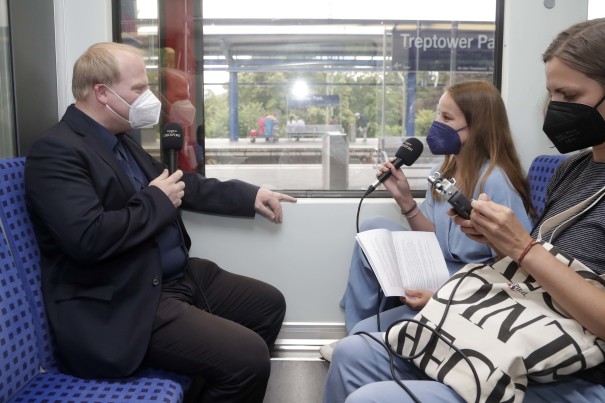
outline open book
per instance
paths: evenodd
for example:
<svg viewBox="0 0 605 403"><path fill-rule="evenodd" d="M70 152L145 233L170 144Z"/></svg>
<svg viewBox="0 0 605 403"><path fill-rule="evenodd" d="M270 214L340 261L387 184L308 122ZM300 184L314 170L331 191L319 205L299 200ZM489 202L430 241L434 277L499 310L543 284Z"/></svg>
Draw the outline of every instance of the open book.
<svg viewBox="0 0 605 403"><path fill-rule="evenodd" d="M392 231L385 229L376 229L357 233L356 238L376 276L383 291L386 296L405 296L404 289L417 290L423 289L435 292L448 280L449 276L445 260L434 232L408 231Z"/></svg>

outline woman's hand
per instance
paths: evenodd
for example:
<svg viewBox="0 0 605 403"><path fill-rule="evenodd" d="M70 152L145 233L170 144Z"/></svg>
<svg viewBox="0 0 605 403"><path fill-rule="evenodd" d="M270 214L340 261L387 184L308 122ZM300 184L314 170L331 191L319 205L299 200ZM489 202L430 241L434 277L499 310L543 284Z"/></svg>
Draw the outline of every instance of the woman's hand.
<svg viewBox="0 0 605 403"><path fill-rule="evenodd" d="M455 222L461 226L461 230L472 239L484 243L489 244L496 252L500 256L508 255L514 258L518 258L527 244L531 241L531 237L524 227L519 221L511 208L492 202L487 195L483 194L478 199L471 202L473 208L470 220L466 220L457 216L453 218Z"/></svg>
<svg viewBox="0 0 605 403"><path fill-rule="evenodd" d="M406 296L400 298L401 302L408 306L412 309L418 311L422 309L428 302L434 293L428 290L405 290Z"/></svg>
<svg viewBox="0 0 605 403"><path fill-rule="evenodd" d="M461 231L471 239L477 242L486 244L490 244L489 240L482 235L473 225L471 219L466 219L458 215L455 209L451 208L448 212L448 215L452 217L453 221L460 226ZM485 194L480 194L478 200L488 201L492 200Z"/></svg>
<svg viewBox="0 0 605 403"><path fill-rule="evenodd" d="M386 179L383 183L386 189L392 196L398 204L402 211L409 211L413 206L413 198L407 178L401 169L396 168L393 164L394 158L388 161L382 166L377 174L377 177L387 172L391 171L391 176Z"/></svg>

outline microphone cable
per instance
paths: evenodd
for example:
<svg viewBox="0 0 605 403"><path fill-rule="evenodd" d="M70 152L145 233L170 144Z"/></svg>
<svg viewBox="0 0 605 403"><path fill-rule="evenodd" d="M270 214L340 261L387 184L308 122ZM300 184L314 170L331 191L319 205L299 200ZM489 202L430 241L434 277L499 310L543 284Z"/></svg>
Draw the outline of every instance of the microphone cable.
<svg viewBox="0 0 605 403"><path fill-rule="evenodd" d="M395 357L410 361L424 354L428 347L435 343L437 338L441 340L460 355L469 366L472 371L477 391L475 402L479 402L480 394L480 381L477 372L468 357L450 341L441 334L441 330L449 311L454 295L460 284L467 276L476 270L485 266L480 266L470 270L461 277L454 287L449 297L442 317L438 325L433 329L429 325L413 319L402 319L391 324L386 330L384 343L369 333L364 331L356 332L355 335L363 335L368 337L378 343L386 350L389 357L390 369L392 378L410 397L416 403L421 402L406 385L401 382L395 374L394 361ZM414 355L406 356L393 351L388 341L389 333L393 327L403 322L414 323L421 327L429 330L432 334L430 338L422 349ZM371 186L360 199L357 210L356 221L356 233L360 233L359 223L359 219L362 202L373 190ZM378 332L381 332L380 314L381 298L381 289L379 288L377 299L379 302L376 315ZM362 254L368 265L371 267L368 259L362 248L360 247Z"/></svg>
<svg viewBox="0 0 605 403"><path fill-rule="evenodd" d="M377 299L379 302L377 306L377 311L376 315L377 321L377 328L379 332L381 331L380 316L380 308L382 300L382 291L379 286L379 289L377 295ZM362 202L369 193L367 191L361 198L358 205L356 217L356 233L359 234L360 232L359 223L359 219ZM367 257L365 253L360 246L360 250L365 260L369 267L371 266ZM384 296L385 299L389 297Z"/></svg>
<svg viewBox="0 0 605 403"><path fill-rule="evenodd" d="M201 295L206 305L209 314L214 314L203 291L200 285L193 275L192 277L191 277Z"/></svg>
<svg viewBox="0 0 605 403"><path fill-rule="evenodd" d="M359 221L361 206L363 201L367 195L368 194L366 194L361 197L361 198L358 205L356 217L356 232L357 234L360 232L359 227ZM365 257L365 254L364 255Z"/></svg>
<svg viewBox="0 0 605 403"><path fill-rule="evenodd" d="M406 385L401 382L395 374L394 363L394 356L406 360L411 361L425 353L427 349L436 343L437 338L441 340L458 354L468 365L472 372L477 392L475 402L478 403L480 399L481 384L475 368L466 354L457 347L442 334L442 328L448 314L454 295L462 281L473 272L486 266L482 265L471 269L462 276L456 283L447 301L443 315L439 322L435 328L430 327L428 323L424 323L411 318L407 319L402 319L391 324L388 328L384 337L386 342L383 342L369 333L364 331L356 332L355 335L366 336L373 340L386 349L389 359L392 378L410 397L414 402L419 403L420 401ZM432 334L424 346L415 354L407 356L400 354L393 350L388 342L390 331L397 325L404 322L413 323L425 329L428 329Z"/></svg>
<svg viewBox="0 0 605 403"><path fill-rule="evenodd" d="M357 335L362 335L367 337L373 340L385 349L389 357L390 370L393 381L397 383L410 397L415 403L422 403L420 399L403 383L395 373L394 358L398 355L394 352L393 352L388 343L384 343L373 335L367 332L362 331L354 334Z"/></svg>
<svg viewBox="0 0 605 403"><path fill-rule="evenodd" d="M190 274L190 277L203 299L207 309L208 313L213 314L213 312L202 288L193 274ZM177 220L176 225L180 236L181 246L185 252L187 261L186 267L189 267L189 263L190 259L189 255L189 251L187 250L184 235L182 229ZM180 218L181 209L179 209L178 213Z"/></svg>
<svg viewBox="0 0 605 403"><path fill-rule="evenodd" d="M399 170L402 165L411 166L420 156L424 147L421 141L415 137L411 137L404 141L395 154L395 159L393 161L394 166ZM388 171L381 174L368 188L360 200L357 211L356 222L356 233L359 234L359 220L361 205L366 196L370 194L385 180L391 175L391 171ZM380 286L379 288L377 298L379 302L377 309L377 327L379 332L381 328L380 323L380 308L382 301ZM369 261L364 251L360 248L364 258L370 267ZM385 299L390 297L384 296Z"/></svg>

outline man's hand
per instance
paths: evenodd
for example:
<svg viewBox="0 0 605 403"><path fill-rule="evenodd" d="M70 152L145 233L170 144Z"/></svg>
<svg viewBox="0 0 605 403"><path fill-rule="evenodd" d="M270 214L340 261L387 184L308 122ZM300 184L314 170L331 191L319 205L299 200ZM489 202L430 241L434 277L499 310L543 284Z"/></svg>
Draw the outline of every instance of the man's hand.
<svg viewBox="0 0 605 403"><path fill-rule="evenodd" d="M255 211L271 221L278 223L282 223L282 211L281 202L284 201L296 203L297 199L288 195L272 191L265 188L260 188L257 193L255 201Z"/></svg>
<svg viewBox="0 0 605 403"><path fill-rule="evenodd" d="M184 173L180 170L175 171L172 175L169 175L169 171L165 169L160 176L151 181L149 185L158 187L161 190L167 195L175 207L177 208L181 205L184 194L185 183L181 179Z"/></svg>
<svg viewBox="0 0 605 403"><path fill-rule="evenodd" d="M433 294L430 290L405 290L406 296L400 298L401 302L408 306L412 309L418 311L422 309L429 301Z"/></svg>

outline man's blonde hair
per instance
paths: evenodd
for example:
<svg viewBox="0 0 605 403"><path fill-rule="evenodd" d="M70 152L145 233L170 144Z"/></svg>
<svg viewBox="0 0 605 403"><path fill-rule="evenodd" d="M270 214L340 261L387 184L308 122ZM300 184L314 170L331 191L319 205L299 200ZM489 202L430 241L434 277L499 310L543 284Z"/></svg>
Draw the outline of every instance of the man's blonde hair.
<svg viewBox="0 0 605 403"><path fill-rule="evenodd" d="M136 55L140 57L145 57L145 52L129 45L111 42L105 42L92 45L78 58L73 67L72 90L73 96L77 101L81 101L85 100L95 85L100 83L109 85L121 79L119 67L115 54L120 52L124 52Z"/></svg>

